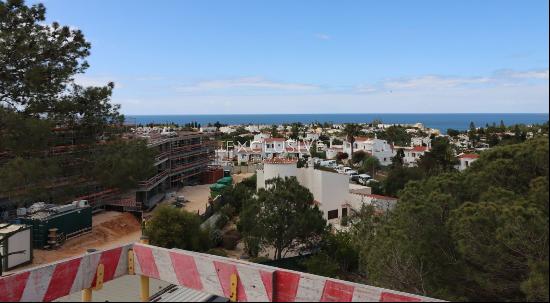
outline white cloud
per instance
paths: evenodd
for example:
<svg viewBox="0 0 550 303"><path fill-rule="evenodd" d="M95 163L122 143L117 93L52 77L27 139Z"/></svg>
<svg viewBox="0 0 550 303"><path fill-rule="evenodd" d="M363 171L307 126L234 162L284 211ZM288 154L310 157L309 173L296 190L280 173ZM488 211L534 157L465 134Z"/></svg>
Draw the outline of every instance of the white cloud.
<svg viewBox="0 0 550 303"><path fill-rule="evenodd" d="M333 38L330 35L322 33L318 33L314 35L315 37L316 38L322 40L329 40Z"/></svg>
<svg viewBox="0 0 550 303"><path fill-rule="evenodd" d="M220 80L211 80L198 82L178 87L176 92L169 82L159 88L157 84L138 82L135 87L116 90L112 101L122 104L123 113L136 114L172 114L176 113L197 114L311 113L360 113L367 112L390 113L439 113L458 112L462 113L487 112L548 112L549 85L547 78L547 69L542 70L496 72L488 76L466 77L459 77L428 75L408 78L387 79L376 83L367 83L359 85L332 86L271 81L261 77L248 77Z"/></svg>
<svg viewBox="0 0 550 303"><path fill-rule="evenodd" d="M192 84L177 87L177 90L181 92L209 92L235 90L267 90L271 91L275 90L290 91L309 91L318 89L319 87L314 85L297 83L278 82L267 80L261 77L245 77L241 78L203 81Z"/></svg>
<svg viewBox="0 0 550 303"><path fill-rule="evenodd" d="M428 88L435 89L448 88L460 86L464 85L489 83L491 79L482 77L478 78L463 78L445 77L430 75L425 76L407 79L403 79L391 80L384 82L383 85L386 89L413 89Z"/></svg>
<svg viewBox="0 0 550 303"><path fill-rule="evenodd" d="M497 71L490 76L470 77L457 77L449 76L429 75L407 78L387 79L374 84L363 84L356 86L355 91L358 93L372 93L380 91L425 90L423 89L438 90L445 90L453 88L464 88L491 87L524 86L530 84L537 84L543 80L548 80L548 69L543 70L531 70L525 71L503 70Z"/></svg>
<svg viewBox="0 0 550 303"><path fill-rule="evenodd" d="M549 69L544 69L540 70L519 71L509 70L504 70L498 71L494 74L498 77L517 79L532 79L530 80L537 79L548 80L549 78Z"/></svg>

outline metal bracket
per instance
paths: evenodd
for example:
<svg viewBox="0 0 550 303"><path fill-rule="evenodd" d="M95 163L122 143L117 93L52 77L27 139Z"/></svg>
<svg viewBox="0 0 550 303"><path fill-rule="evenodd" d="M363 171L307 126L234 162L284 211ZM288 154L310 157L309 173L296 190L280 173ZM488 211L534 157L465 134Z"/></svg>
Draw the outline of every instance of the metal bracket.
<svg viewBox="0 0 550 303"><path fill-rule="evenodd" d="M238 298L238 292L237 294L238 284L238 279L237 274L233 273L230 277L230 288L231 292L230 299L231 302L237 302Z"/></svg>
<svg viewBox="0 0 550 303"><path fill-rule="evenodd" d="M104 280L104 266L103 264L99 264L97 270L96 278L96 282L94 287L93 290L98 290L102 289L103 284Z"/></svg>
<svg viewBox="0 0 550 303"><path fill-rule="evenodd" d="M132 249L131 248L128 252L128 275L135 275L135 271L134 258L134 253Z"/></svg>

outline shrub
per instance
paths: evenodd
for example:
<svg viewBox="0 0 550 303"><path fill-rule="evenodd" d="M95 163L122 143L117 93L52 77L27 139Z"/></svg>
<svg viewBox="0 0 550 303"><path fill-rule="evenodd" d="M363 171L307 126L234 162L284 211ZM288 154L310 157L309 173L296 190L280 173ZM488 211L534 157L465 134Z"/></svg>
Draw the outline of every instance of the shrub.
<svg viewBox="0 0 550 303"><path fill-rule="evenodd" d="M236 211L235 207L229 204L225 204L220 210L220 212L228 218L231 218L235 215Z"/></svg>
<svg viewBox="0 0 550 303"><path fill-rule="evenodd" d="M234 250L237 245L241 238L241 237L240 233L236 230L231 230L224 234L223 238L223 242L222 244L225 249L230 250Z"/></svg>
<svg viewBox="0 0 550 303"><path fill-rule="evenodd" d="M303 262L303 266L305 266L307 272L313 274L328 277L336 278L338 270L338 265L327 255L323 253L315 254Z"/></svg>
<svg viewBox="0 0 550 303"><path fill-rule="evenodd" d="M220 214L220 215L215 225L217 227L215 228L222 229L226 226L229 221L229 218L225 215L221 213Z"/></svg>
<svg viewBox="0 0 550 303"><path fill-rule="evenodd" d="M147 223L144 231L145 235L149 236L152 245L168 248L176 248L195 251L205 251L211 248L210 238L207 230L200 230L201 220L198 215L167 206L160 206L154 213L152 218Z"/></svg>
<svg viewBox="0 0 550 303"><path fill-rule="evenodd" d="M209 235L212 246L217 247L221 245L223 241L223 235L220 229L214 229L209 231Z"/></svg>

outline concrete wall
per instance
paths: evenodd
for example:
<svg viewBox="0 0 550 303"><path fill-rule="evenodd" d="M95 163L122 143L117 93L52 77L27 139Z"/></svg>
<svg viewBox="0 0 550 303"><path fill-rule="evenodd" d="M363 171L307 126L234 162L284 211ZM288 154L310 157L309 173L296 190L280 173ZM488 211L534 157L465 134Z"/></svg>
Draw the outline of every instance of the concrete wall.
<svg viewBox="0 0 550 303"><path fill-rule="evenodd" d="M320 203L319 207L323 213L326 218L328 211L335 210L339 210L339 215L341 215L341 206L349 200L349 177L345 175L313 169L313 167L297 169L295 163L291 164L269 164L265 163L264 170L258 170L257 181L257 188L265 188L265 181L278 177L286 177L295 176L300 184L308 189L313 194L314 200Z"/></svg>
<svg viewBox="0 0 550 303"><path fill-rule="evenodd" d="M281 164L276 164L264 163L262 174L262 176L258 175L257 178L257 189L261 188L265 188L265 182L278 177L282 178L289 177L296 177L298 174L297 163Z"/></svg>
<svg viewBox="0 0 550 303"><path fill-rule="evenodd" d="M31 256L32 251L31 242L31 229L27 229L17 233L13 235L8 238L8 249L7 254L12 253L20 251L25 251L24 253L14 254L8 257L7 268L12 268L19 265L32 261ZM0 262L0 266L2 265Z"/></svg>

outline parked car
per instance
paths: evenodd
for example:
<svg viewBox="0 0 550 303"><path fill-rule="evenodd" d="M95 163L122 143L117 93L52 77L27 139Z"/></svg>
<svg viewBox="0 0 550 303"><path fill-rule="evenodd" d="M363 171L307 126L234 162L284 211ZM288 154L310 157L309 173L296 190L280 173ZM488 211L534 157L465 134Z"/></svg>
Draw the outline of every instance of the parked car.
<svg viewBox="0 0 550 303"><path fill-rule="evenodd" d="M372 177L370 175L366 174L360 174L359 176L358 174L358 179L357 181L359 184L367 186L370 179L371 181Z"/></svg>

